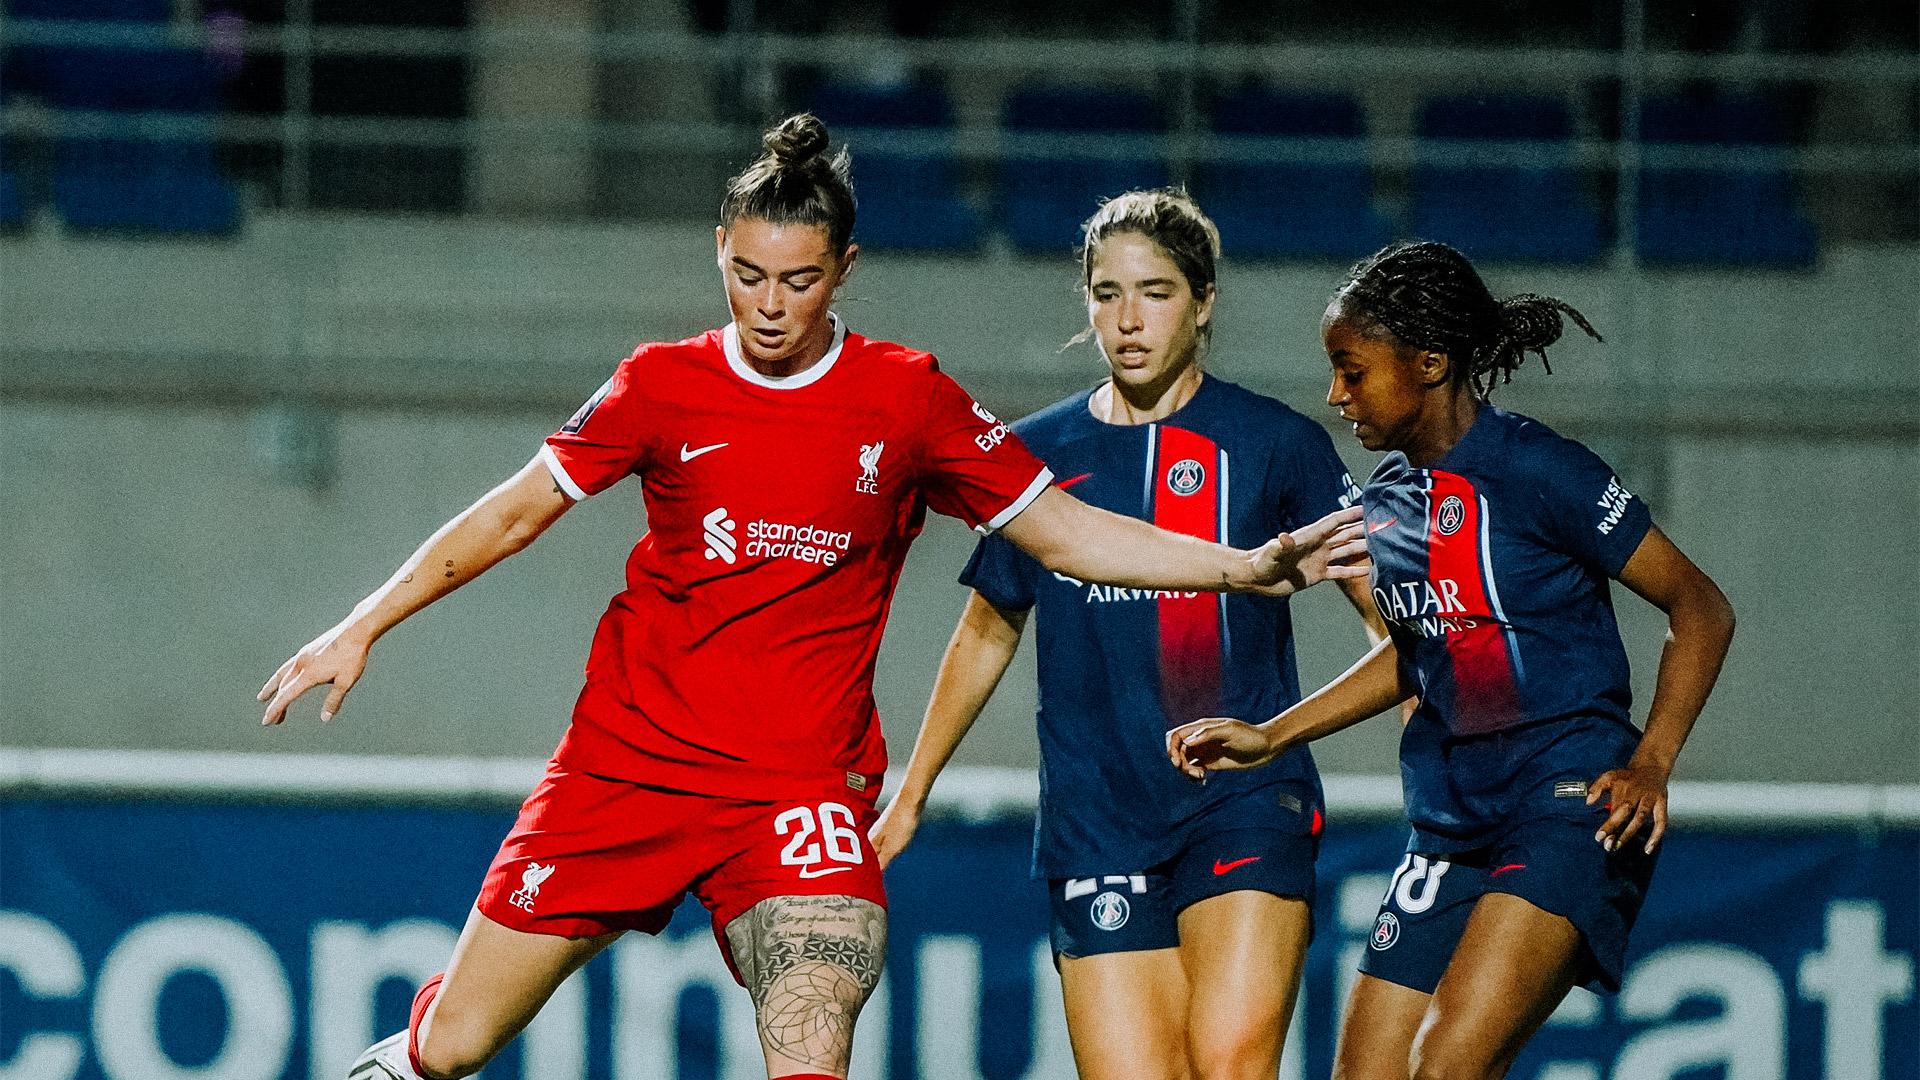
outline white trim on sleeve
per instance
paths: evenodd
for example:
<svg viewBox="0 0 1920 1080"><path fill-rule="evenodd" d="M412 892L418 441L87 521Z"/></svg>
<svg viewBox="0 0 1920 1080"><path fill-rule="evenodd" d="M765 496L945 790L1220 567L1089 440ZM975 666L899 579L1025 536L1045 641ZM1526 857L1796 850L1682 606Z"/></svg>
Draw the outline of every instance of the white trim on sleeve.
<svg viewBox="0 0 1920 1080"><path fill-rule="evenodd" d="M974 528L983 535L989 535L1002 527L1030 505L1054 480L1054 475L1050 469L1044 466L1022 494L998 514L988 521Z"/></svg>
<svg viewBox="0 0 1920 1080"><path fill-rule="evenodd" d="M543 442L540 449L540 456L556 483L569 497L576 501L585 501L590 496L569 475L559 460L551 445Z"/></svg>

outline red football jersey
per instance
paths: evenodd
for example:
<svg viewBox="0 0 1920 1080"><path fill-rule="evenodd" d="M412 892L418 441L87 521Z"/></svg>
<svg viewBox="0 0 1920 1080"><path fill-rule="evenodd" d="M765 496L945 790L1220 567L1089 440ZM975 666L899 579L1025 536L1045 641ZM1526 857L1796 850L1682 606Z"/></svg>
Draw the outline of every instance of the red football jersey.
<svg viewBox="0 0 1920 1080"><path fill-rule="evenodd" d="M822 776L841 774L856 789L878 783L886 758L871 688L875 662L900 567L930 505L987 533L1013 518L1046 488L1053 476L994 416L976 403L926 353L852 334L836 316L833 344L820 362L793 377L770 379L745 364L732 325L683 342L642 345L542 450L557 483L576 500L600 492L631 472L641 475L649 528L628 559L627 584L599 623L587 665L587 685L556 758L570 769L692 792L769 799L818 790Z"/></svg>

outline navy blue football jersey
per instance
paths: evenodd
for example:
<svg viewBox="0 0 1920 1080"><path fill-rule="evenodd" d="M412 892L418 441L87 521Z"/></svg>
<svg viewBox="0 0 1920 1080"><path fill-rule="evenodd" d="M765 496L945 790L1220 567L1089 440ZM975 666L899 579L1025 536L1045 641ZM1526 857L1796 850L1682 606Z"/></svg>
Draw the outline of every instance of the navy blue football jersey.
<svg viewBox="0 0 1920 1080"><path fill-rule="evenodd" d="M1516 815L1587 811L1572 785L1626 762L1640 738L1629 717L1631 694L1627 659L1614 613L1609 586L1652 526L1648 509L1595 453L1531 419L1484 405L1460 443L1429 468L1416 469L1397 451L1383 459L1363 490L1375 600L1394 639L1404 675L1419 689L1420 705L1403 734L1400 765L1417 850L1439 852L1477 847Z"/></svg>
<svg viewBox="0 0 1920 1080"><path fill-rule="evenodd" d="M1240 820L1252 807L1272 815L1318 813L1320 785L1309 753L1297 750L1266 769L1215 775L1202 787L1168 766L1163 742L1167 729L1201 717L1226 716L1262 722L1300 699L1285 598L1141 590L1082 582L1050 572L997 534L983 539L960 579L1004 611L1035 610L1040 700L1041 790L1034 863L1036 877L1070 877L1152 867L1183 850L1190 827L1228 828L1270 825L1262 817ZM1250 548L1351 504L1359 496L1323 429L1281 403L1209 375L1186 405L1161 422L1120 426L1097 420L1089 410L1089 389L1014 424L1019 437L1052 468L1058 485L1090 504L1221 543ZM1234 799L1237 794L1274 787L1273 799Z"/></svg>

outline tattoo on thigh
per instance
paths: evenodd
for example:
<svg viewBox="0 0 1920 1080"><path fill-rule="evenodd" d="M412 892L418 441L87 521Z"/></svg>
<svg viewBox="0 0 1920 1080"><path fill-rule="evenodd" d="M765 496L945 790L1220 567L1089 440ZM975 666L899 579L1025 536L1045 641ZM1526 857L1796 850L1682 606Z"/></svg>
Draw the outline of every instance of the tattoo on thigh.
<svg viewBox="0 0 1920 1080"><path fill-rule="evenodd" d="M846 896L785 896L766 899L728 925L725 933L735 961L755 1005L760 1034L767 1047L792 1060L823 1069L843 1072L850 1057L854 1020L878 983L885 954L886 922L884 909L869 901Z"/></svg>

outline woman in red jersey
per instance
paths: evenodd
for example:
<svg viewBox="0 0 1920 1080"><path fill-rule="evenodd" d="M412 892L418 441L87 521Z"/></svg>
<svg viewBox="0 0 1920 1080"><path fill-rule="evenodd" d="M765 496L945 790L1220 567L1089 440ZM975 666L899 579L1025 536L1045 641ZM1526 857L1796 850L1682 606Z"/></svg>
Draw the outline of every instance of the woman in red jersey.
<svg viewBox="0 0 1920 1080"><path fill-rule="evenodd" d="M643 344L517 474L443 527L343 621L288 659L260 691L270 725L306 690L331 683L321 718L331 718L363 670L373 641L409 616L530 543L577 501L640 474L650 528L629 557L627 582L596 630L572 724L489 871L447 971L420 988L408 1028L369 1049L351 1071L354 1080L449 1080L476 1072L525 1026L563 979L628 929L657 934L689 890L709 909L722 951L753 1000L769 1077L845 1077L856 1015L879 980L887 933L879 862L867 838L885 762L871 686L875 656L901 562L929 507L1006 536L1050 568L1084 579L1144 588L1288 591L1361 570L1338 564L1364 550L1351 514L1332 516L1246 552L1091 508L1051 485L1052 474L923 352L853 334L828 305L854 265L854 204L845 152L828 159L826 129L803 114L767 133L766 153L731 182L721 207L716 250L733 323L683 342Z"/></svg>

